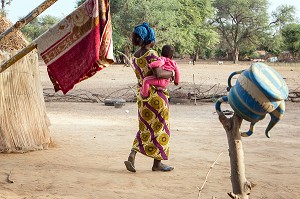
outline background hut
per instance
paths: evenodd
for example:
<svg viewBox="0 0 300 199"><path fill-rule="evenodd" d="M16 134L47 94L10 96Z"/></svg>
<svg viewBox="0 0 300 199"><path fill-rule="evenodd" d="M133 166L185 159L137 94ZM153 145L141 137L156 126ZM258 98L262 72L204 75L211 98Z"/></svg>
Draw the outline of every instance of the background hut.
<svg viewBox="0 0 300 199"><path fill-rule="evenodd" d="M47 148L51 140L50 136L49 127L50 123L46 113L45 105L39 71L38 56L34 50L9 68L0 74L0 152L26 152L28 151ZM2 63L21 49L28 45L28 43L22 33L18 31L11 33L0 41L0 62ZM4 17L0 17L0 31L1 33L13 25Z"/></svg>

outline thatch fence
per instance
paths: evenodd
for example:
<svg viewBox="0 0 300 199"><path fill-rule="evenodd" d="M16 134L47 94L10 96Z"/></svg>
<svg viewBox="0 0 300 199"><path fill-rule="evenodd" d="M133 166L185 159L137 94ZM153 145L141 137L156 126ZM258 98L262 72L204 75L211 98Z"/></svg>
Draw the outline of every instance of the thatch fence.
<svg viewBox="0 0 300 199"><path fill-rule="evenodd" d="M43 94L39 70L38 57L37 53L33 51L17 62L0 74L0 152L26 152L41 149L45 149L51 141L49 127L50 123L46 113L46 109ZM0 63L5 62L19 50L27 46L28 43L20 31L16 31L11 33L1 40L0 45ZM3 17L0 17L0 32L3 32L12 25L8 20Z"/></svg>

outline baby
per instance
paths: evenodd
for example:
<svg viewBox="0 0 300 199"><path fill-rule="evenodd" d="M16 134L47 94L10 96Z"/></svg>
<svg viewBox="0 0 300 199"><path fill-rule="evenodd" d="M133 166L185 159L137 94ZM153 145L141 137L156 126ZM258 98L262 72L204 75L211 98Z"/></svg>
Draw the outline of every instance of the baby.
<svg viewBox="0 0 300 199"><path fill-rule="evenodd" d="M175 48L169 45L165 45L162 49L161 57L156 61L150 63L148 67L153 68L161 67L163 70L172 71L172 76L174 79L174 84L178 86L180 79L178 67L176 62L172 60L174 54ZM149 95L149 89L151 85L160 87L165 88L166 88L169 83L171 78L167 79L157 78L156 77L151 75L152 76L148 76L143 79L143 84L140 90L140 93L143 98L147 98Z"/></svg>

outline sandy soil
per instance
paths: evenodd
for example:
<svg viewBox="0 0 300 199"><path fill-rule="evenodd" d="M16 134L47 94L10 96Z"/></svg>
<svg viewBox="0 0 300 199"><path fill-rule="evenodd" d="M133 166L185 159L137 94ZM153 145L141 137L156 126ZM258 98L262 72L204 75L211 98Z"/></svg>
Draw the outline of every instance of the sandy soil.
<svg viewBox="0 0 300 199"><path fill-rule="evenodd" d="M214 104L201 102L193 103L171 103L170 108L171 129L172 133L170 159L166 162L176 168L173 172L151 172L152 160L138 153L136 161L137 173L131 173L126 170L123 163L128 154L137 129L137 108L135 103L128 102L121 108L115 108L111 106L105 106L103 102L104 97L135 97L129 86L134 86L136 82L131 68L115 65L105 69L92 78L80 83L67 96L63 96L59 93L54 94L44 66L41 64L41 73L48 115L52 124L50 128L54 143L52 147L47 150L38 151L22 154L0 154L0 198L17 199L78 199L120 199L130 199L134 198L143 199L186 199L197 198L198 191L197 187L201 187L212 164L222 151L223 153L209 174L208 179L201 193L201 198L205 199L218 198L229 198L226 193L231 191L230 170L227 140L225 132L215 113ZM255 134L248 138L243 139L247 179L256 185L251 192L251 198L278 199L295 199L300 197L300 135L300 103L287 102L285 117L274 127L270 140L263 134L270 117L257 124ZM199 88L219 84L225 88L228 75L234 71L247 68L248 64L236 66L227 63L221 66L199 62L195 66L181 63L182 89L193 87L194 83ZM299 90L300 67L285 66L276 68L286 80L291 90ZM6 181L7 175L11 171L15 182L11 184ZM247 130L249 123L244 120L242 128ZM171 92L177 87L170 87Z"/></svg>

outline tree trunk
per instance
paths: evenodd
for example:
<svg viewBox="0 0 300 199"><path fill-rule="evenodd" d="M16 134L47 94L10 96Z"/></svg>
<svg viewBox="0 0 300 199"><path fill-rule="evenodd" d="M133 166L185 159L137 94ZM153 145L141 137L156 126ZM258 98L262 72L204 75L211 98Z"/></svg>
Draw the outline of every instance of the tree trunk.
<svg viewBox="0 0 300 199"><path fill-rule="evenodd" d="M194 66L195 64L195 63L199 57L199 48L197 48L193 56L193 62L192 60L193 64Z"/></svg>
<svg viewBox="0 0 300 199"><path fill-rule="evenodd" d="M5 17L6 16L5 7L5 0L1 0L1 16Z"/></svg>
<svg viewBox="0 0 300 199"><path fill-rule="evenodd" d="M124 50L124 54L128 57L128 59L124 59L124 62L126 66L130 66L131 62L130 64L131 58L130 47L129 46L125 46Z"/></svg>
<svg viewBox="0 0 300 199"><path fill-rule="evenodd" d="M236 46L233 50L232 55L234 64L237 64L239 60L239 50Z"/></svg>
<svg viewBox="0 0 300 199"><path fill-rule="evenodd" d="M231 177L232 189L234 191L227 194L232 198L237 199L249 199L251 188L251 183L246 180L245 173L244 154L243 150L241 136L239 130L243 119L236 114L231 118L228 119L224 114L219 116L219 119L223 126L226 131L228 142L229 147L229 151L231 170Z"/></svg>

